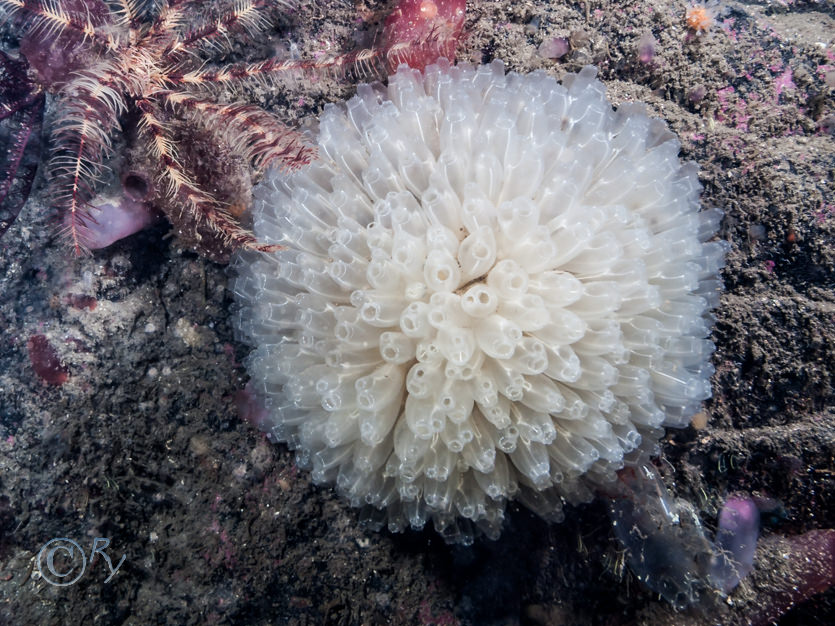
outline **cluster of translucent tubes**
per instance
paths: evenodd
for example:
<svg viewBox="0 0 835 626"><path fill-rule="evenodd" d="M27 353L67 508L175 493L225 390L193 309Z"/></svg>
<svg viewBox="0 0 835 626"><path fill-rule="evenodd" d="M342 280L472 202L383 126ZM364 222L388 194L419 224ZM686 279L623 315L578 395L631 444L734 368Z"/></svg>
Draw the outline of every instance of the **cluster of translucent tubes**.
<svg viewBox="0 0 835 626"><path fill-rule="evenodd" d="M469 541L472 522L490 537L498 536L506 501L516 499L549 519L561 519L563 501L587 500L596 486L615 480L615 471L654 451L664 426L685 426L710 392L710 309L717 304L726 245L712 241L722 215L718 209L699 211L696 166L678 161L678 143L663 123L632 103L613 110L592 67L558 82L544 73L506 74L501 63L481 67L434 65L423 74L402 66L384 87L362 86L347 104L327 107L319 122L319 160L298 174L270 174L256 191L255 228L258 240L286 247L273 255L245 253L238 260L234 291L242 305L237 328L254 349L247 363L252 383L270 414L264 428L296 451L298 464L311 469L315 482L333 484L353 505L368 507L368 517L398 531L407 525L420 529L429 520L450 541Z"/></svg>

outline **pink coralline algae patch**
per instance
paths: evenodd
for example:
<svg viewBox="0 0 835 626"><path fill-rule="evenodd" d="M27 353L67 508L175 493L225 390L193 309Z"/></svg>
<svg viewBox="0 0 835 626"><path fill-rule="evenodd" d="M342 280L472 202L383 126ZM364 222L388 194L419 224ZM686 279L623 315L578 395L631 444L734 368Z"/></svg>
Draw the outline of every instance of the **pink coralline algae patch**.
<svg viewBox="0 0 835 626"><path fill-rule="evenodd" d="M820 225L829 219L835 216L835 204L827 204L815 212L814 216L817 224Z"/></svg>
<svg viewBox="0 0 835 626"><path fill-rule="evenodd" d="M733 85L717 90L717 98L719 102L719 110L716 115L717 121L723 122L743 132L748 132L748 122L752 116L747 112L748 103L743 99L739 97Z"/></svg>
<svg viewBox="0 0 835 626"><path fill-rule="evenodd" d="M784 90L793 90L797 88L793 80L793 74L791 68L786 68L780 75L776 77L774 82L775 98L775 105L779 99Z"/></svg>
<svg viewBox="0 0 835 626"><path fill-rule="evenodd" d="M68 379L68 371L61 361L56 350L44 335L40 334L35 334L28 339L27 346L29 357L36 375L49 384L58 386L64 384Z"/></svg>
<svg viewBox="0 0 835 626"><path fill-rule="evenodd" d="M461 622L450 612L445 610L434 614L432 606L429 600L424 600L419 607L419 612L418 616L419 622L422 626L458 626Z"/></svg>
<svg viewBox="0 0 835 626"><path fill-rule="evenodd" d="M217 547L216 551L207 550L203 555L204 560L214 568L222 564L227 569L234 569L237 564L237 558L233 543L226 529L222 527L218 520L214 520L211 525L207 530L217 537Z"/></svg>
<svg viewBox="0 0 835 626"><path fill-rule="evenodd" d="M721 21L721 26L722 30L727 34L730 40L734 42L738 41L738 32L733 29L736 20L733 18L727 18Z"/></svg>

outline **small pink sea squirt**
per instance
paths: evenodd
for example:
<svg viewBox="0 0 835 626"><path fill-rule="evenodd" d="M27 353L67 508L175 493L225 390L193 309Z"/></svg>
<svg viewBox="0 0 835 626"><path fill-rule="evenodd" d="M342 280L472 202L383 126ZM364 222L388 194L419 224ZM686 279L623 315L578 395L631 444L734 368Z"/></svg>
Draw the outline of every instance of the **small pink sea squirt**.
<svg viewBox="0 0 835 626"><path fill-rule="evenodd" d="M386 19L384 34L387 53L392 66L396 67L399 63L407 63L410 67L421 70L441 56L453 60L458 38L463 28L466 6L465 0L402 0Z"/></svg>

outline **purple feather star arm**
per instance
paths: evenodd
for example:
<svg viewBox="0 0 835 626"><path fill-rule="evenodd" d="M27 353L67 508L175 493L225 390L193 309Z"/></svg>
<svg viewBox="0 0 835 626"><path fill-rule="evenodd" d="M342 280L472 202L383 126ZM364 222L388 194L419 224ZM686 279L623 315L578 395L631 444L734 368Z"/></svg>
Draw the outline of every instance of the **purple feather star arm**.
<svg viewBox="0 0 835 626"><path fill-rule="evenodd" d="M44 106L44 97L27 78L25 62L17 61L0 51L0 144L9 147L0 154L0 237L10 227L28 197L38 167L40 152L40 140Z"/></svg>

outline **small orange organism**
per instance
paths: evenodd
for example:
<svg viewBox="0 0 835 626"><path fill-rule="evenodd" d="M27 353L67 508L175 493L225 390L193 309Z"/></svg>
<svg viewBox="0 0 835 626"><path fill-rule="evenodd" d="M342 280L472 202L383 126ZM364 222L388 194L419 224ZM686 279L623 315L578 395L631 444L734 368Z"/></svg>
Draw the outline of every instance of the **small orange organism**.
<svg viewBox="0 0 835 626"><path fill-rule="evenodd" d="M438 8L436 4L431 0L425 0L421 2L420 8L420 12L422 16L426 19L432 19L436 17L438 12Z"/></svg>
<svg viewBox="0 0 835 626"><path fill-rule="evenodd" d="M687 27L693 31L697 36L708 32L714 23L718 13L717 7L719 2L714 2L703 3L690 3L685 14L685 19Z"/></svg>

